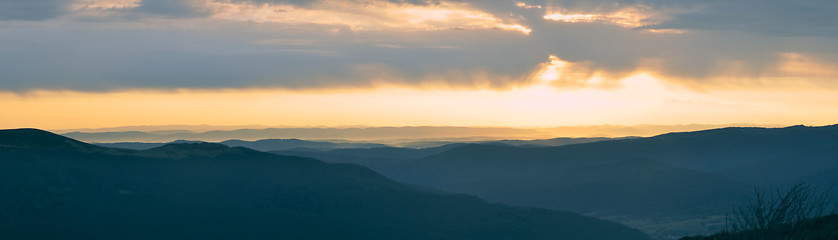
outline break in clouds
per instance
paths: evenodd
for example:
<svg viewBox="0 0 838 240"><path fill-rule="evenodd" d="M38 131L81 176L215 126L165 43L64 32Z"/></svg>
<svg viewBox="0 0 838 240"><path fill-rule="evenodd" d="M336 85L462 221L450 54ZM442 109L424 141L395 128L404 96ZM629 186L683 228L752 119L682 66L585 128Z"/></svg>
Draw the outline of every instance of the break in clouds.
<svg viewBox="0 0 838 240"><path fill-rule="evenodd" d="M123 89L220 88L274 87L296 89L360 87L394 84L408 86L501 89L540 82L539 72L560 61L562 69L552 84L559 87L579 87L594 76L613 82L636 73L649 73L669 81L690 85L720 86L801 82L828 86L838 75L838 2L825 0L785 1L520 1L321 0L317 1L279 0L142 0L52 0L48 1L4 0L0 2L0 90L20 92L39 89L64 89L84 91L103 91Z"/></svg>

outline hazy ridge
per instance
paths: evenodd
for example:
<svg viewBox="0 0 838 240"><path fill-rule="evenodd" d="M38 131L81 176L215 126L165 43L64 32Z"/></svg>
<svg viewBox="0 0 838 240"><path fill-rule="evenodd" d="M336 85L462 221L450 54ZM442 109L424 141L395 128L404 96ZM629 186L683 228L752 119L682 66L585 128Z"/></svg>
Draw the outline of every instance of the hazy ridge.
<svg viewBox="0 0 838 240"><path fill-rule="evenodd" d="M483 141L506 139L520 139L524 140L553 138L557 136L577 138L644 136L652 136L669 132L692 131L734 126L761 126L750 124L702 125L693 124L691 125L607 125L552 127L461 127L439 126L377 127L276 127L254 126L186 126L177 125L169 126L144 126L91 129L76 129L55 131L65 136L87 142L107 143L122 142L169 142L179 140L194 140L216 142L234 139L252 141L267 139L284 139L329 140L340 139L354 141L374 141L378 143L393 144L422 141L444 141L448 142Z"/></svg>
<svg viewBox="0 0 838 240"><path fill-rule="evenodd" d="M244 148L211 143L177 143L140 151L95 146L39 130L21 129L17 130L0 130L0 205L3 209L0 219L0 235L7 239L162 239L260 239L269 238L292 239L626 239L649 239L642 232L614 223L566 212L492 204L472 196L434 193L390 180L364 167L347 164L330 164L309 158L280 156Z"/></svg>
<svg viewBox="0 0 838 240"><path fill-rule="evenodd" d="M817 127L795 126L780 128L734 127L687 132L673 132L650 137L610 138L559 138L524 140L475 140L463 142L423 140L401 143L417 147L401 147L369 141L316 141L295 139L229 140L217 144L180 141L173 144L159 143L119 143L91 145L69 139L47 138L56 143L71 142L61 150L88 153L145 158L190 159L195 157L214 158L230 149L241 151L250 148L272 152L282 158L289 156L308 157L334 163L347 163L363 165L392 179L412 185L423 191L473 194L493 202L523 206L532 206L579 213L617 221L643 230L657 239L702 234L711 234L722 229L725 214L734 206L747 200L753 187L782 188L802 179L817 186L827 186L838 182L838 125ZM105 147L131 144L146 150L140 151ZM200 149L183 149L176 146L208 146ZM13 144L2 145L6 150L14 149ZM248 150L259 156L266 153Z"/></svg>
<svg viewBox="0 0 838 240"><path fill-rule="evenodd" d="M535 206L573 211L616 220L639 227L659 238L718 232L724 223L723 215L736 205L746 200L753 186L767 188L782 187L801 180L809 181L819 186L829 186L838 180L838 125L819 127L794 126L783 128L725 128L700 131L663 134L655 137L611 140L551 147L521 147L493 144L469 144L453 145L447 149L428 149L422 150L400 149L337 150L322 152L274 151L279 154L317 157L331 162L351 162L367 166L397 180L450 191L474 194L493 201L526 206Z"/></svg>

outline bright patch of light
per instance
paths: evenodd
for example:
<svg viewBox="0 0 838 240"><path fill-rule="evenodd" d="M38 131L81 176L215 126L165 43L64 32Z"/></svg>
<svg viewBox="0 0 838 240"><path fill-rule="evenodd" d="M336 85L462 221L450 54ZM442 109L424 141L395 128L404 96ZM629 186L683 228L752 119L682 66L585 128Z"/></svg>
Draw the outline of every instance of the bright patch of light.
<svg viewBox="0 0 838 240"><path fill-rule="evenodd" d="M554 55L550 55L549 58L550 62L546 64L538 74L538 79L540 83L548 83L559 79L560 75L560 70L567 64Z"/></svg>
<svg viewBox="0 0 838 240"><path fill-rule="evenodd" d="M140 6L141 0L78 0L70 5L70 8L76 11L87 9L119 9L134 8Z"/></svg>
<svg viewBox="0 0 838 240"><path fill-rule="evenodd" d="M644 25L653 24L653 22L647 22L650 17L648 8L643 6L637 7L628 7L618 11L603 13L570 13L550 11L543 17L543 19L561 22L574 23L597 23L612 24L624 27L630 27L632 28L644 26Z"/></svg>
<svg viewBox="0 0 838 240"><path fill-rule="evenodd" d="M544 16L544 20L545 19L556 21L573 23L582 22L593 22L603 18L599 15L589 14L561 14L555 13L553 14L549 14Z"/></svg>
<svg viewBox="0 0 838 240"><path fill-rule="evenodd" d="M685 30L679 29L646 29L646 31L654 33L658 33L675 34L682 34L686 32Z"/></svg>
<svg viewBox="0 0 838 240"><path fill-rule="evenodd" d="M517 24L513 25L505 24L499 24L494 27L497 27L499 29L506 30L510 30L519 31L525 34L529 35L532 31L533 30L522 25Z"/></svg>
<svg viewBox="0 0 838 240"><path fill-rule="evenodd" d="M343 25L348 26L353 30L398 30L417 31L464 29L496 29L521 32L528 35L532 30L525 26L512 21L500 18L486 12L471 7L468 3L442 1L437 4L417 5L380 0L371 0L361 4L350 1L327 0L317 2L307 7L300 7L290 4L256 4L241 2L209 2L208 7L214 11L214 18L261 23L316 24L331 25Z"/></svg>
<svg viewBox="0 0 838 240"><path fill-rule="evenodd" d="M515 2L515 6L520 8L529 9L533 9L533 8L537 9L541 9L543 7L539 5L529 5L528 3L522 2Z"/></svg>

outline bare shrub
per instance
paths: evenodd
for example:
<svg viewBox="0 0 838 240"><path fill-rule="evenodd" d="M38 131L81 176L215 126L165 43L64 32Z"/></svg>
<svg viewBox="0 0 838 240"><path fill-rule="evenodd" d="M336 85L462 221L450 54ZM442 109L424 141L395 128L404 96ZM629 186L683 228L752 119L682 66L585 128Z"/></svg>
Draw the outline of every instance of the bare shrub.
<svg viewBox="0 0 838 240"><path fill-rule="evenodd" d="M795 183L789 190L783 192L778 189L771 191L754 188L755 199L734 209L733 213L727 216L727 226L726 235L738 239L822 239L828 236L834 236L838 226L835 222L823 222L827 220L817 218L836 213L836 205L830 195L831 187L824 190L819 189L806 182Z"/></svg>

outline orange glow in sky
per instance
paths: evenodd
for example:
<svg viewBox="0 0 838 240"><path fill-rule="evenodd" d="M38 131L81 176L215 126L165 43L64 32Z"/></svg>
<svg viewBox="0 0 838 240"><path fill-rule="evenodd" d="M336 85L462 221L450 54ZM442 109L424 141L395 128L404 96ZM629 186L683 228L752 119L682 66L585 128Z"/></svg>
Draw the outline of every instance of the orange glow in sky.
<svg viewBox="0 0 838 240"><path fill-rule="evenodd" d="M617 124L678 124L698 122L712 124L744 123L825 125L838 118L838 112L833 103L838 102L838 92L830 90L769 90L758 92L739 90L728 90L702 93L670 85L648 74L637 74L621 81L621 87L615 89L579 88L564 90L553 86L547 81L529 86L502 91L490 90L433 90L397 87L332 91L292 91L277 89L221 90L206 91L182 90L169 92L136 90L101 93L88 93L61 91L36 91L21 95L6 93L0 94L0 105L4 106L4 111L0 111L0 124L1 128L33 127L49 129L89 128L136 125L194 124L227 125L343 126L350 125L389 126L433 125L478 126L551 126ZM548 80L551 76L547 73L544 77Z"/></svg>
<svg viewBox="0 0 838 240"><path fill-rule="evenodd" d="M833 36L821 36L821 30L801 29L773 36L773 31L763 32L751 20L708 29L703 17L681 18L713 9L688 6L658 6L618 3L596 6L524 1L413 1L365 0L271 1L195 0L171 2L130 0L73 0L59 9L20 18L0 19L0 128L31 127L49 129L94 128L141 125L389 126L479 126L538 127L583 125L688 124L834 124L838 118L838 56ZM759 14L726 21L762 18ZM802 29L810 25L791 22ZM24 10L29 4L13 4Z"/></svg>

